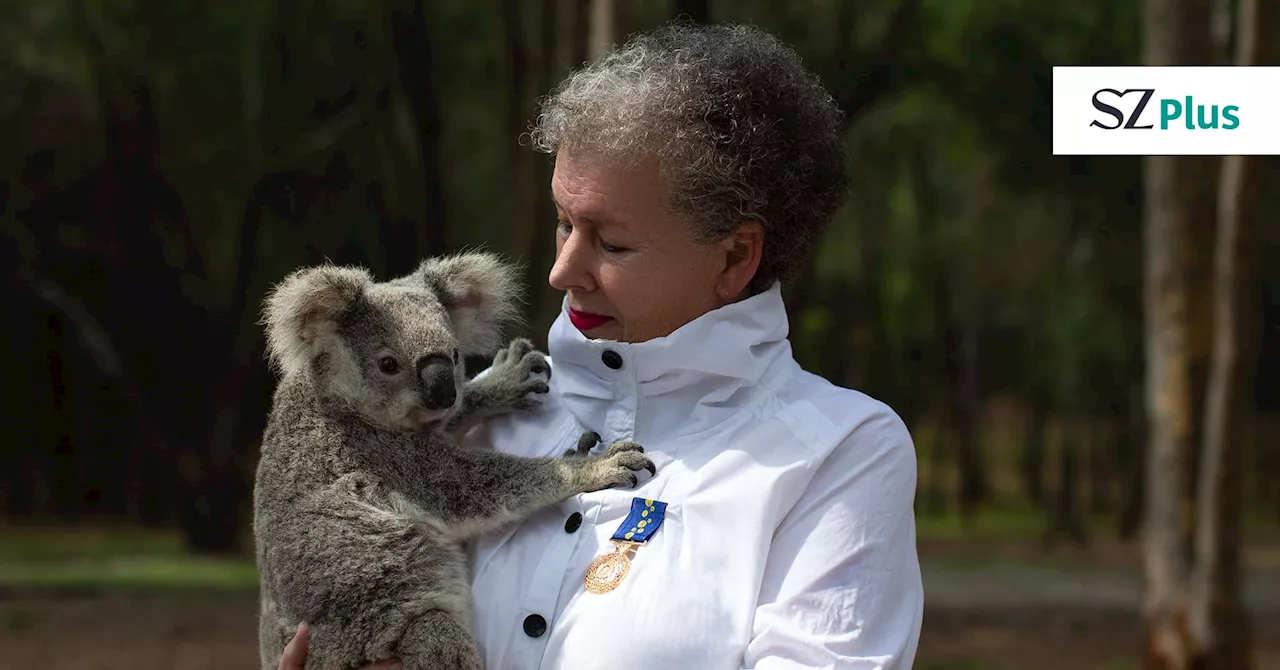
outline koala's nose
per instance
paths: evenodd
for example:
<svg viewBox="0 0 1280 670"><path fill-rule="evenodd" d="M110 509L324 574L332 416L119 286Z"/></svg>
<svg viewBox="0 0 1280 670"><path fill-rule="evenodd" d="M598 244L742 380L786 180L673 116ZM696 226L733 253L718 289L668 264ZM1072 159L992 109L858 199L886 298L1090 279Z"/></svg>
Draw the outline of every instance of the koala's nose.
<svg viewBox="0 0 1280 670"><path fill-rule="evenodd" d="M426 405L428 409L444 409L452 406L456 400L457 394L455 383L453 362L449 358L442 356L429 356L421 359L417 362L417 369L419 378L423 386Z"/></svg>

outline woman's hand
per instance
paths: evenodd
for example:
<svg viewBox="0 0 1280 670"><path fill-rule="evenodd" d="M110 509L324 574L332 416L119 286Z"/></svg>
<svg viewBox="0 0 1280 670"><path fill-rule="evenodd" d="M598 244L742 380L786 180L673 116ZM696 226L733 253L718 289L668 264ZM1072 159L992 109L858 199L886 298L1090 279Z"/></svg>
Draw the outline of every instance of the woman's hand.
<svg viewBox="0 0 1280 670"><path fill-rule="evenodd" d="M306 655L310 632L305 623L300 623L294 636L285 648L278 666L278 670L305 670ZM402 664L396 660L384 660L370 665L364 666L373 670L403 670Z"/></svg>

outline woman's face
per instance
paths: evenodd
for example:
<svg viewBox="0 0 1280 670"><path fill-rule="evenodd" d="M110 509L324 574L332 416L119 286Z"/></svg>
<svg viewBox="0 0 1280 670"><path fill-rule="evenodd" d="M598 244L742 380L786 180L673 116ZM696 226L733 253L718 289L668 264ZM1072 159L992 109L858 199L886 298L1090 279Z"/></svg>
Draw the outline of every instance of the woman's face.
<svg viewBox="0 0 1280 670"><path fill-rule="evenodd" d="M558 215L555 261L548 280L553 287L566 292L570 319L587 337L628 342L640 342L667 335L700 315L741 298L759 263L763 234L759 224L749 223L724 240L709 245L697 242L684 222L665 208L666 199L656 160L625 167L586 156L574 156L558 153L551 184Z"/></svg>

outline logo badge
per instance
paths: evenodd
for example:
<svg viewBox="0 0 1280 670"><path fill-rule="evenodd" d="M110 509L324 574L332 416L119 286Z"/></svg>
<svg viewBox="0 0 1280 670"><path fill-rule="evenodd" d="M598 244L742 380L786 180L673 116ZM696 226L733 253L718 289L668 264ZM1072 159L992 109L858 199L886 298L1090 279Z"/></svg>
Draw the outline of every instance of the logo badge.
<svg viewBox="0 0 1280 670"><path fill-rule="evenodd" d="M1053 155L1280 155L1280 67L1125 67L1053 67Z"/></svg>

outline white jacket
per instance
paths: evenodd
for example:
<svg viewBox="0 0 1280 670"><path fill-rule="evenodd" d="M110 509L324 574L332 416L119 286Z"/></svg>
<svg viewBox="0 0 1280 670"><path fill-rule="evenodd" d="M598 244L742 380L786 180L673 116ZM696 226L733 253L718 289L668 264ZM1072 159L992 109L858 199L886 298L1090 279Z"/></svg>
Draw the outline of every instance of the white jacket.
<svg viewBox="0 0 1280 670"><path fill-rule="evenodd" d="M506 452L531 456L562 455L586 429L600 433L604 444L620 438L636 439L657 466L655 478L641 472L641 486L586 493L477 542L473 549L475 630L488 670L659 670L906 669L912 666L921 626L923 591L915 544L913 504L917 475L913 442L902 420L887 405L802 370L792 357L784 303L777 285L767 292L706 314L665 338L634 344L586 339L562 313L550 329L551 389L541 410L503 417L475 436ZM647 541L632 551L629 571L614 591L593 594L584 588L584 577L592 560L615 549L609 540L631 511L633 498L667 503L664 519Z"/></svg>

